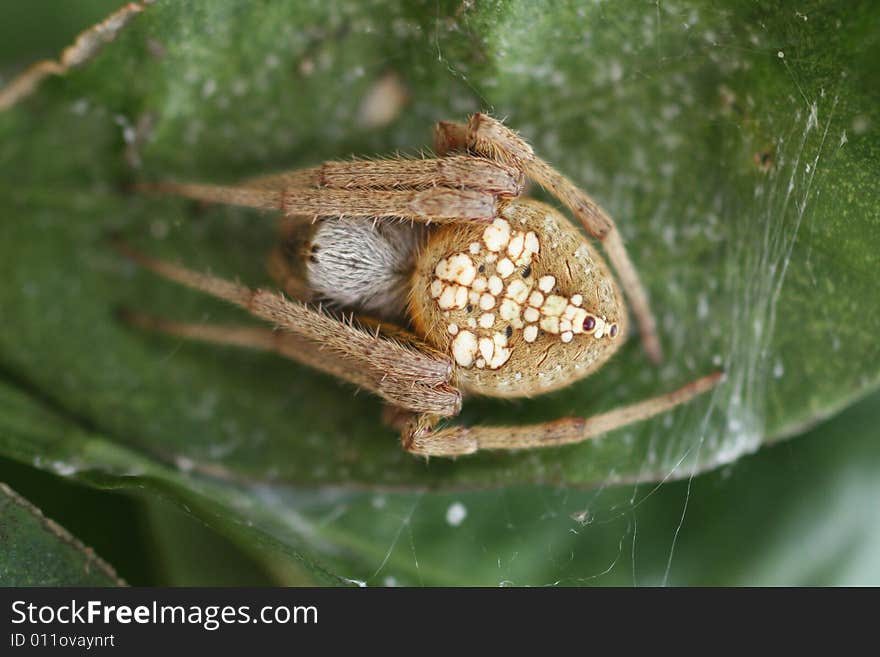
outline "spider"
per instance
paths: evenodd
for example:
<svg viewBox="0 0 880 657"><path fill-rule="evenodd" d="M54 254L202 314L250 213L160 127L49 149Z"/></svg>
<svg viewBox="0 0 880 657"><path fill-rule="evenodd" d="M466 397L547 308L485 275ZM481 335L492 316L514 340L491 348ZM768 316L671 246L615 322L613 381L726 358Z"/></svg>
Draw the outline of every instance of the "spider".
<svg viewBox="0 0 880 657"><path fill-rule="evenodd" d="M144 184L142 188L203 201L282 211L281 239L269 257L269 271L283 292L256 289L153 258L121 245L126 255L161 276L232 303L275 325L275 329L181 323L129 312L127 319L135 325L182 337L269 350L373 392L386 402L384 421L400 432L403 449L418 455L458 456L482 450L514 450L576 443L666 411L712 388L723 375L717 371L668 393L588 418L570 417L531 426L440 426L440 420L458 415L464 394L506 398L529 397L562 388L596 371L617 351L627 332L627 314L620 291L603 258L581 232L555 208L521 195L527 176L553 194L603 247L619 276L635 316L647 355L657 364L663 358L648 300L613 221L589 196L536 155L522 138L489 115L477 112L465 124L441 122L434 129L434 158L337 162L250 180L233 187L169 183Z"/></svg>

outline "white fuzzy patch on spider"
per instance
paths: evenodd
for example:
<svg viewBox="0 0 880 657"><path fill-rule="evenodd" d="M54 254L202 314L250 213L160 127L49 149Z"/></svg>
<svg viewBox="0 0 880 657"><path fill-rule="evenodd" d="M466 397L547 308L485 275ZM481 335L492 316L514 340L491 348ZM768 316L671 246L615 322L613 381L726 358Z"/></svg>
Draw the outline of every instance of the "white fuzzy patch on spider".
<svg viewBox="0 0 880 657"><path fill-rule="evenodd" d="M499 314L502 319L509 321L519 317L521 310L521 306L511 299L504 299L502 302L499 310Z"/></svg>
<svg viewBox="0 0 880 657"><path fill-rule="evenodd" d="M468 288L461 286L450 284L444 287L443 291L437 301L438 307L443 310L462 309L467 306L468 298Z"/></svg>
<svg viewBox="0 0 880 657"><path fill-rule="evenodd" d="M507 249L508 256L513 260L517 260L523 252L524 246L525 235L520 233L511 239Z"/></svg>
<svg viewBox="0 0 880 657"><path fill-rule="evenodd" d="M424 237L423 230L408 223L385 220L366 222L359 218L322 218L311 239L311 253L307 261L307 275L309 286L317 295L343 307L356 308L383 318L389 318L389 309L405 307L415 254ZM435 299L442 295L442 288L432 284L430 292Z"/></svg>
<svg viewBox="0 0 880 657"><path fill-rule="evenodd" d="M504 365L509 359L511 355L511 350L508 346L507 338L505 334L500 332L496 332L490 336L484 336L479 339L478 346L481 358L490 369L497 369Z"/></svg>
<svg viewBox="0 0 880 657"><path fill-rule="evenodd" d="M491 225L484 230L483 237L483 241L489 251L496 252L502 251L507 245L509 241L511 232L510 225L506 220L500 218L496 218Z"/></svg>
<svg viewBox="0 0 880 657"><path fill-rule="evenodd" d="M472 259L467 254L459 253L439 261L435 268L435 274L439 279L456 283L463 286L470 286L476 276L477 270Z"/></svg>
<svg viewBox="0 0 880 657"><path fill-rule="evenodd" d="M473 333L465 330L466 331L460 331L453 341L452 345L453 355L456 363L460 366L465 367L469 367L473 364L478 348L477 336Z"/></svg>
<svg viewBox="0 0 880 657"><path fill-rule="evenodd" d="M510 282L508 286L506 296L512 299L519 304L523 304L529 295L531 288L521 280L517 279Z"/></svg>
<svg viewBox="0 0 880 657"><path fill-rule="evenodd" d="M551 275L546 275L539 278L538 286L541 291L545 293L550 293L553 289L556 283L555 277Z"/></svg>
<svg viewBox="0 0 880 657"><path fill-rule="evenodd" d="M544 315L553 316L560 316L565 310L568 304L567 298L557 295L550 295L545 300L541 307L541 311Z"/></svg>
<svg viewBox="0 0 880 657"><path fill-rule="evenodd" d="M441 280L436 279L431 282L430 291L431 297L437 299L441 294L445 286Z"/></svg>
<svg viewBox="0 0 880 657"><path fill-rule="evenodd" d="M524 245L524 251L531 254L538 254L540 251L540 243L537 236L533 231L529 231L525 236Z"/></svg>
<svg viewBox="0 0 880 657"><path fill-rule="evenodd" d="M545 317L540 320L540 325L541 329L549 333L554 334L559 334L559 322L558 317L552 316L550 317Z"/></svg>
<svg viewBox="0 0 880 657"><path fill-rule="evenodd" d="M486 311L490 310L495 307L496 303L496 299L493 295L488 293L485 293L480 296L479 301L479 305L480 309Z"/></svg>
<svg viewBox="0 0 880 657"><path fill-rule="evenodd" d="M508 278L515 270L515 266L512 261L508 258L504 258L499 261L496 270L501 278Z"/></svg>

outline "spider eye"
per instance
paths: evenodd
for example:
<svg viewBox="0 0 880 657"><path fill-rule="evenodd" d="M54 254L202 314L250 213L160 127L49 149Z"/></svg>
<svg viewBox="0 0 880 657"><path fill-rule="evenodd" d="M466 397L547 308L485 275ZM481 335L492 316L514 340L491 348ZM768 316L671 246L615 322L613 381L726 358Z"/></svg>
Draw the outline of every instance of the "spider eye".
<svg viewBox="0 0 880 657"><path fill-rule="evenodd" d="M595 318L591 317L592 316L587 316L583 322L583 329L587 332L591 331L595 328L596 324Z"/></svg>
<svg viewBox="0 0 880 657"><path fill-rule="evenodd" d="M615 338L618 332L618 327L616 324L612 324L609 331L610 337Z"/></svg>

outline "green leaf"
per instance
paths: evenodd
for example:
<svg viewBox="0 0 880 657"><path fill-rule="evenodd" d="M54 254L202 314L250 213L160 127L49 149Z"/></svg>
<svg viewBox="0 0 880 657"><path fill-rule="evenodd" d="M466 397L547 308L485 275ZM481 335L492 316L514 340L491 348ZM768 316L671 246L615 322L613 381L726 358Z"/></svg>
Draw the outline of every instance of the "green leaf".
<svg viewBox="0 0 880 657"><path fill-rule="evenodd" d="M165 500L152 498L147 507L148 524L152 541L151 547L157 552L156 559L159 563L161 583L165 586L199 586L208 583L212 586L288 586L314 583L314 578L297 570L295 563L288 555L257 553L255 560L193 517ZM248 546L250 541L240 540L241 545Z"/></svg>
<svg viewBox="0 0 880 657"><path fill-rule="evenodd" d="M310 555L303 543L312 537L304 533L297 513L283 508L271 488L263 486L243 487L205 479L191 473L191 464L180 462L173 468L95 433L81 428L75 418L66 417L15 388L0 383L0 451L9 458L66 477L74 478L97 488L145 490L159 499L172 501L185 511L199 517L206 525L237 540L253 554L269 562L288 563L291 571L302 567L317 584L340 584L340 579L327 571Z"/></svg>
<svg viewBox="0 0 880 657"><path fill-rule="evenodd" d="M5 484L0 483L0 534L4 548L0 556L0 582L4 587L15 586L113 586L126 584L117 575L113 568L59 525L43 515L41 511Z"/></svg>
<svg viewBox="0 0 880 657"><path fill-rule="evenodd" d="M880 513L876 501L880 495L880 442L876 439L880 418L880 394L875 394L794 441L775 445L714 472L667 485L616 486L587 491L526 485L489 491L422 494L356 494L308 502L301 494L288 497L313 524L318 539L330 540L337 549L328 553L331 567L369 585L563 586L863 586L880 584Z"/></svg>
<svg viewBox="0 0 880 657"><path fill-rule="evenodd" d="M880 313L874 283L880 227L877 58L879 18L870 7L839 3L708 6L703 2L558 4L551 10L532 2L369 4L199 1L153 3L92 61L40 86L34 95L0 116L0 203L3 207L0 360L10 414L0 425L0 454L42 467L73 463L72 476L101 485L146 484L232 532L309 563L315 535L284 514L292 501L311 499L290 487L465 488L541 482L585 487L623 482L663 480L718 466L833 413L876 388L880 371ZM594 413L666 391L721 365L729 381L712 394L663 417L575 447L424 463L400 452L393 432L381 426L379 402L325 377L271 356L189 343L130 330L114 320L113 309L122 304L159 315L215 323L242 321L242 313L138 271L107 247L106 235L120 231L145 251L254 284L268 284L263 264L274 237L273 219L260 213L133 195L125 191L132 180L189 179L221 182L332 158L417 151L429 144L430 124L481 109L506 117L546 158L589 191L616 217L657 310L668 362L655 370L633 340L600 373L562 392L516 403L467 399L461 423L529 422ZM385 126L365 126L363 100L390 72L404 82L410 102ZM21 435L80 436L49 446ZM252 513L261 532L238 532Z"/></svg>

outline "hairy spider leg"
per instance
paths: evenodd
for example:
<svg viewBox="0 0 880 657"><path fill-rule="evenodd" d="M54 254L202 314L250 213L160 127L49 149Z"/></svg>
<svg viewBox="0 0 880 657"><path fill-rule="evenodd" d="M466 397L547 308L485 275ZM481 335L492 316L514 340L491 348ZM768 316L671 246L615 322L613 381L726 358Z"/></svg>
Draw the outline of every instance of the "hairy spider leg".
<svg viewBox="0 0 880 657"><path fill-rule="evenodd" d="M272 323L293 338L276 341L270 330L260 333L255 330L244 331L240 328L177 323L130 313L126 316L136 325L181 336L275 351L302 363L332 374L371 391L390 403L405 409L445 416L457 415L461 406L461 393L450 384L453 370L451 361L447 356L432 349L415 336L401 329L396 329L391 337L366 330L350 321L342 321L274 292L251 288L147 256L119 242L119 250L142 266L163 277L242 307L255 316Z"/></svg>
<svg viewBox="0 0 880 657"><path fill-rule="evenodd" d="M544 423L518 426L454 426L435 429L439 418L426 414L411 416L401 435L403 448L411 453L427 456L457 456L471 454L480 450L514 450L567 445L582 442L621 427L645 420L683 404L710 390L722 380L723 372L716 372L695 380L674 391L590 417L568 417Z"/></svg>
<svg viewBox="0 0 880 657"><path fill-rule="evenodd" d="M410 219L428 223L473 220L491 221L497 214L496 199L516 196L522 191L523 175L514 168L482 157L457 156L431 159L401 159L342 162L327 162L317 167L252 179L237 186L225 186L164 182L141 184L140 189L179 195L198 200L265 209L279 209L286 215L374 217L392 217Z"/></svg>

